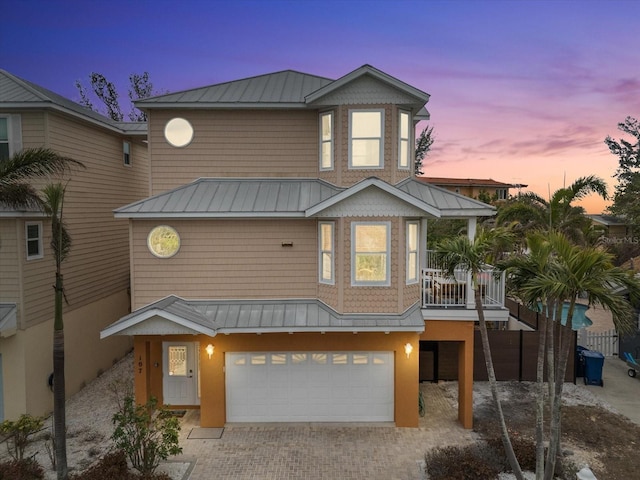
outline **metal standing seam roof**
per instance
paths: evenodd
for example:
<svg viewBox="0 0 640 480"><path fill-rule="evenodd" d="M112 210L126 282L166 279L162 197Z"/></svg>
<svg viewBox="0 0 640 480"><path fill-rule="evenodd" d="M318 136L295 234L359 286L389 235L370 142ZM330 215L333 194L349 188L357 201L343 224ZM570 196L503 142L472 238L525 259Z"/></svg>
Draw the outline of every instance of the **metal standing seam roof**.
<svg viewBox="0 0 640 480"><path fill-rule="evenodd" d="M157 96L137 101L136 105L140 107L156 107L168 105L190 105L194 107L210 107L214 105L237 105L246 104L250 105L261 104L267 105L284 104L292 105L297 104L303 105L305 101L305 96L334 81L326 78L290 70L256 76L244 79Z"/></svg>
<svg viewBox="0 0 640 480"><path fill-rule="evenodd" d="M185 334L204 333L214 336L219 333L269 333L286 332L290 333L311 332L354 332L377 331L382 332L407 331L424 332L424 322L418 303L401 314L340 314L319 300L308 299L258 300L187 300L171 295L135 311L119 320L102 331L101 339L113 335L131 335L131 328L157 315L184 327Z"/></svg>
<svg viewBox="0 0 640 480"><path fill-rule="evenodd" d="M78 116L107 128L129 135L147 135L147 122L117 122L97 112L91 110L52 91L16 76L0 68L0 108L51 108L59 110Z"/></svg>
<svg viewBox="0 0 640 480"><path fill-rule="evenodd" d="M373 177L346 188L340 188L318 179L261 179L201 178L189 184L122 207L114 211L116 218L216 218L261 217L272 218L295 217L303 218L317 214L328 206L354 195L366 188L379 188L421 209L430 215L445 217L491 216L495 214L494 207L444 189L410 179L393 186Z"/></svg>
<svg viewBox="0 0 640 480"><path fill-rule="evenodd" d="M429 119L429 114L423 106L430 100L428 94L369 65L364 65L336 80L289 70L251 77L149 98L136 101L135 105L140 108L236 108L241 107L264 108L304 108L361 76L368 75L394 88L401 90L416 99L415 103L418 119Z"/></svg>

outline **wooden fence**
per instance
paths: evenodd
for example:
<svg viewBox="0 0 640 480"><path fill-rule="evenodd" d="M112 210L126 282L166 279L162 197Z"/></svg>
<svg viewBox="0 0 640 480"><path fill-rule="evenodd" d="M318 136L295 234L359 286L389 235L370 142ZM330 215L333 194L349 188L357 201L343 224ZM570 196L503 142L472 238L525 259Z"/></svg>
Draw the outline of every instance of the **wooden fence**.
<svg viewBox="0 0 640 480"><path fill-rule="evenodd" d="M540 335L537 330L533 331L511 330L489 330L489 339L496 377L500 381L536 381L537 350ZM457 342L421 342L420 351L420 381L457 380L458 355ZM488 380L479 330L475 330L474 343L474 380L483 381ZM512 301L505 302L512 315L533 328L538 327L539 315ZM565 379L568 382L575 382L576 374L576 356L577 334L567 327L562 327L562 335L572 335L571 353L568 362Z"/></svg>

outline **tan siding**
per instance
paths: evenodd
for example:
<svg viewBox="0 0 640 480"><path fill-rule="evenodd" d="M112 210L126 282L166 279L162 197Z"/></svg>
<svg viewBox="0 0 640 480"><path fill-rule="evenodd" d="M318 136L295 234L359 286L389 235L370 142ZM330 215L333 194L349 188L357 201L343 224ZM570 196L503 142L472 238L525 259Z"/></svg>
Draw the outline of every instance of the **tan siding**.
<svg viewBox="0 0 640 480"><path fill-rule="evenodd" d="M18 302L20 293L18 280L19 276L19 272L18 257L19 259L16 219L1 218L0 221L0 302Z"/></svg>
<svg viewBox="0 0 640 480"><path fill-rule="evenodd" d="M23 148L38 147L46 145L45 128L44 112L30 112L28 113L21 113L22 133Z"/></svg>
<svg viewBox="0 0 640 480"><path fill-rule="evenodd" d="M30 219L37 221L42 220L43 236L43 258L27 260L25 249L25 221L20 220L18 230L20 250L19 259L22 265L22 285L24 293L21 328L28 328L44 321L52 319L53 315L54 292L52 286L55 282L55 267L50 247L50 222L45 219Z"/></svg>
<svg viewBox="0 0 640 480"><path fill-rule="evenodd" d="M184 220L165 222L177 229L181 239L181 246L178 254L168 259L159 259L150 254L147 247L147 234L158 222L134 221L133 230L134 278L134 308L138 308L165 296L174 294L188 298L220 299L231 298L315 298L317 294L317 225L315 221L303 220L201 220L193 221ZM293 247L283 247L281 242L293 242Z"/></svg>
<svg viewBox="0 0 640 480"><path fill-rule="evenodd" d="M152 176L154 194L188 183L200 177L316 177L318 170L318 120L316 111L185 111L181 112L153 111L150 126L150 151L153 159ZM190 121L194 128L194 137L192 143L182 149L173 147L164 140L163 132L166 122L177 115Z"/></svg>
<svg viewBox="0 0 640 480"><path fill-rule="evenodd" d="M148 196L148 162L145 144L141 140L129 138L53 113L23 115L23 129L32 132L28 146L48 146L60 153L82 162L86 168L75 168L70 176L65 198L64 217L72 239L71 253L62 265L67 299L69 304L65 304L65 311L71 311L128 288L129 282L128 222L113 217L113 209ZM48 247L50 226L45 220L45 257L41 260L32 260L24 264L24 311L25 327L49 320L52 314L53 296L51 286L54 281L53 261ZM122 147L123 139L132 142L132 166L123 166ZM39 138L36 134L43 125L47 127L46 134ZM45 180L33 183L38 187L44 186Z"/></svg>

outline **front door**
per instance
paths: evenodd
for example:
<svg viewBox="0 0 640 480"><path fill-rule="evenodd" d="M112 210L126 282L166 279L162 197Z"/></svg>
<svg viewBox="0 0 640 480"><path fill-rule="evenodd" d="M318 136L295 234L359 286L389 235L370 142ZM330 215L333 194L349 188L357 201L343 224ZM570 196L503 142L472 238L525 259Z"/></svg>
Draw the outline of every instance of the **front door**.
<svg viewBox="0 0 640 480"><path fill-rule="evenodd" d="M199 343L195 342L163 342L163 399L165 405L199 405L198 384L199 372L197 362L198 356Z"/></svg>

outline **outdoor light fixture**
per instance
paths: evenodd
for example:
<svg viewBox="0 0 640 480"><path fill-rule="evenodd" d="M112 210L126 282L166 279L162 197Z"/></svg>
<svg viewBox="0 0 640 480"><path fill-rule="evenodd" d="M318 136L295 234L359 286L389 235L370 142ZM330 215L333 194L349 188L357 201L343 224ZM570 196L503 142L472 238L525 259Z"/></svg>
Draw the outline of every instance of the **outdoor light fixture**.
<svg viewBox="0 0 640 480"><path fill-rule="evenodd" d="M214 347L212 344L208 344L205 349L207 354L208 354L209 359L211 359L214 352Z"/></svg>
<svg viewBox="0 0 640 480"><path fill-rule="evenodd" d="M413 347L410 343L406 343L404 347L404 348L407 358L409 358L412 351L413 351Z"/></svg>

